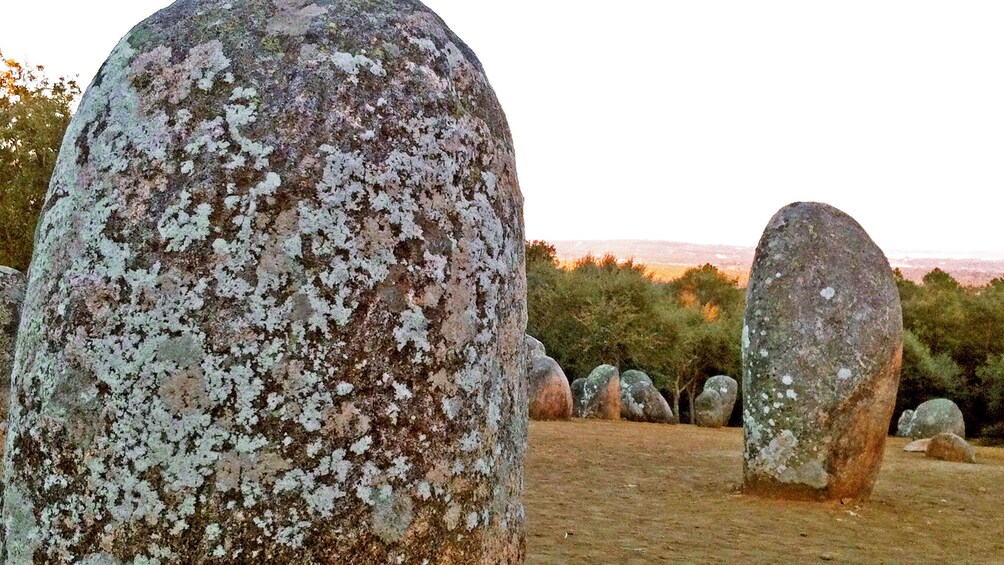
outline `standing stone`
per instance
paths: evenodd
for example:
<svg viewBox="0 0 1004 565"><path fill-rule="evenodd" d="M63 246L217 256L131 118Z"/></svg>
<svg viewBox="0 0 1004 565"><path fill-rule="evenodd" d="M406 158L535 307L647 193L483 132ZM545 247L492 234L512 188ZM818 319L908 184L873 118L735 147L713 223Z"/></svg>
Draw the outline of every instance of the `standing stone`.
<svg viewBox="0 0 1004 565"><path fill-rule="evenodd" d="M695 398L694 405L695 416L694 422L698 427L719 428L723 426L723 416L725 403L723 398L717 389L710 389L706 388Z"/></svg>
<svg viewBox="0 0 1004 565"><path fill-rule="evenodd" d="M706 380L702 393L695 400L695 409L696 415L695 422L698 426L716 428L726 426L733 412L738 393L738 384L736 380L728 376L722 375L717 375ZM716 402L715 396L719 397Z"/></svg>
<svg viewBox="0 0 1004 565"><path fill-rule="evenodd" d="M617 368L610 365L599 365L584 379L578 379L572 383L572 391L574 403L574 412L576 417L586 418L616 420L620 418L621 406L621 396L619 376Z"/></svg>
<svg viewBox="0 0 1004 565"><path fill-rule="evenodd" d="M675 421L672 410L665 398L658 391L652 383L651 379L643 372L635 370L630 370L620 375L621 403L620 418L632 421L655 423L674 423Z"/></svg>
<svg viewBox="0 0 1004 565"><path fill-rule="evenodd" d="M21 304L24 298L25 280L23 274L16 270L0 265L0 457L2 457L6 438L10 383L10 378L14 360L14 347L20 319ZM0 478L4 467L0 466Z"/></svg>
<svg viewBox="0 0 1004 565"><path fill-rule="evenodd" d="M963 414L958 406L952 400L942 398L927 401L918 406L916 410L912 411L908 420L904 420L906 413L900 418L898 433L904 437L919 438L931 438L942 433L951 433L965 439L965 424Z"/></svg>
<svg viewBox="0 0 1004 565"><path fill-rule="evenodd" d="M518 562L524 553L523 464L527 426L524 332L526 321L522 207L509 128L478 60L435 14L413 0L184 0L165 8L132 30L115 48L84 96L65 137L38 230L14 377L4 508L7 562L183 563L207 560L235 563L491 563Z"/></svg>
<svg viewBox="0 0 1004 565"><path fill-rule="evenodd" d="M533 359L529 377L529 416L531 420L566 420L571 418L573 406L572 393L566 376L559 364L552 358L545 356L538 356Z"/></svg>
<svg viewBox="0 0 1004 565"><path fill-rule="evenodd" d="M796 203L782 209L772 218L759 243L747 292L745 325L742 332L745 447L744 460L745 489L752 493L788 498L820 500L868 498L877 477L898 386L903 341L902 314L897 290L888 261L856 221L833 207L817 203Z"/></svg>

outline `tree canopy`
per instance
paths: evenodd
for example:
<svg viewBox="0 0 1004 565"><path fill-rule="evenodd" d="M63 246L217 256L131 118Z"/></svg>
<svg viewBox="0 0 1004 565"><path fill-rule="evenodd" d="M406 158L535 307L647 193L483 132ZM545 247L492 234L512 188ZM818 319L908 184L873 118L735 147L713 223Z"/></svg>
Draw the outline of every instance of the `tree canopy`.
<svg viewBox="0 0 1004 565"><path fill-rule="evenodd" d="M0 51L0 264L25 271L30 261L36 221L41 210L63 137L71 117L71 106L81 91L75 81L64 78L48 79L42 66L35 66L5 58Z"/></svg>

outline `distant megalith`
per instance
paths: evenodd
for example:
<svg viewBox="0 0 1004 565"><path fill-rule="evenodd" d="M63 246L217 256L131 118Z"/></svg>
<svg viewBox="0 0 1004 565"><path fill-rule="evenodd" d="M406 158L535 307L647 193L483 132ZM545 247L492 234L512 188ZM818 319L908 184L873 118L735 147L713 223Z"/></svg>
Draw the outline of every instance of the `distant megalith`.
<svg viewBox="0 0 1004 565"><path fill-rule="evenodd" d="M621 405L620 418L632 421L655 423L674 423L674 418L672 410L668 403L655 387L648 375L641 371L635 370L629 370L620 375L620 383Z"/></svg>
<svg viewBox="0 0 1004 565"><path fill-rule="evenodd" d="M653 385L653 382L649 376L643 371L633 369L621 373L619 378L622 389L638 383L643 383Z"/></svg>
<svg viewBox="0 0 1004 565"><path fill-rule="evenodd" d="M915 411L905 411L898 422L898 428L897 435L913 438L931 438L941 433L951 433L963 438L966 436L964 418L960 408L952 400L941 398L927 401L918 406Z"/></svg>
<svg viewBox="0 0 1004 565"><path fill-rule="evenodd" d="M551 358L544 355L533 358L529 376L529 416L531 420L566 420L571 418L573 406L572 393L566 376L559 364Z"/></svg>
<svg viewBox="0 0 1004 565"><path fill-rule="evenodd" d="M546 356L546 349L542 342L529 335L525 335L525 342L528 356L531 360L538 357L542 357Z"/></svg>
<svg viewBox="0 0 1004 565"><path fill-rule="evenodd" d="M818 203L796 203L783 208L771 219L758 246L749 284L742 340L743 361L744 479L746 492L787 498L817 500L868 498L876 480L897 392L903 340L902 316L898 292L887 259L855 220L833 207Z"/></svg>
<svg viewBox="0 0 1004 565"><path fill-rule="evenodd" d="M526 325L523 223L512 141L502 110L475 55L417 0L179 1L137 26L118 44L86 92L65 137L38 230L18 349L11 409L5 497L6 562L175 563L199 561L301 563L454 563L517 562L524 555L523 466L527 425L524 330Z"/></svg>
<svg viewBox="0 0 1004 565"><path fill-rule="evenodd" d="M695 399L695 424L702 427L719 428L727 425L734 409L738 393L738 384L736 380L724 375L718 375L708 379L705 383L702 393Z"/></svg>
<svg viewBox="0 0 1004 565"><path fill-rule="evenodd" d="M900 437L909 437L909 431L913 421L914 415L914 410L906 409L908 410L904 410L897 421L897 430L896 435Z"/></svg>
<svg viewBox="0 0 1004 565"><path fill-rule="evenodd" d="M930 458L953 462L971 463L976 464L975 450L965 439L953 433L948 432L944 433L940 433L931 438L926 450L926 456Z"/></svg>
<svg viewBox="0 0 1004 565"><path fill-rule="evenodd" d="M694 400L694 424L700 427L719 428L724 425L722 415L724 412L724 400L718 390L705 388Z"/></svg>
<svg viewBox="0 0 1004 565"><path fill-rule="evenodd" d="M24 298L25 280L23 274L16 270L0 265L0 456L3 456L6 434L8 410L8 396L10 388L10 381L14 358L14 348L20 317L21 305ZM0 466L0 478L4 467Z"/></svg>
<svg viewBox="0 0 1004 565"><path fill-rule="evenodd" d="M621 404L620 384L618 371L616 367L609 365L600 365L593 370L587 378L575 380L571 385L572 390L575 416L581 418L616 420L620 418Z"/></svg>

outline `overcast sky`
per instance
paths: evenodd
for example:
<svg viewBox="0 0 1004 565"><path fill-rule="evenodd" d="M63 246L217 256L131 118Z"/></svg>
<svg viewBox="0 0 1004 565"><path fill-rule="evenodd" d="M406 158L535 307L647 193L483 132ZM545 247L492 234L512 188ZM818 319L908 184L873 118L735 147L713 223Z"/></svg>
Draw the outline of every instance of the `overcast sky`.
<svg viewBox="0 0 1004 565"><path fill-rule="evenodd" d="M723 0L717 1L430 0L426 2L478 53L506 111L515 138L528 237L546 239L653 239L752 246L775 210L797 199L825 201L854 216L888 253L907 250L1004 257L1004 1L844 0L840 2ZM1 0L0 47L6 55L45 65L54 74L77 74L87 84L113 46L130 27L170 1Z"/></svg>

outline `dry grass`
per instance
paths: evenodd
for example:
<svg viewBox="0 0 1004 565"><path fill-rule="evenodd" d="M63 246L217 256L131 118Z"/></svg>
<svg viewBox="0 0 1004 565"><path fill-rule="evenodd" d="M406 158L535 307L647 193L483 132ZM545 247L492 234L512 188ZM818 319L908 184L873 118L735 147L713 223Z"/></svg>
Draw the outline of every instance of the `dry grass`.
<svg viewBox="0 0 1004 565"><path fill-rule="evenodd" d="M737 429L712 430L683 426L577 420L570 422L531 422L527 472L528 563L748 563L819 562L823 559L846 563L1004 563L1004 448L977 447L978 465L952 464L901 451L906 441L890 437L881 474L871 501L860 506L773 501L740 495L742 431Z"/></svg>

